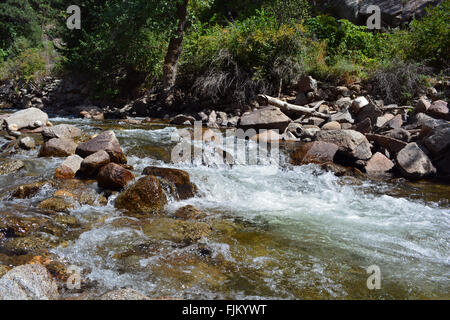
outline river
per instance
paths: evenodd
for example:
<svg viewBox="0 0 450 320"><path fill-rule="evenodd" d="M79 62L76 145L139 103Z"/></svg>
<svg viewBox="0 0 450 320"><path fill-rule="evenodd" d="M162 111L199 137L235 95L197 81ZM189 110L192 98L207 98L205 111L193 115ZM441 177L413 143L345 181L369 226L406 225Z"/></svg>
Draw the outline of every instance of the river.
<svg viewBox="0 0 450 320"><path fill-rule="evenodd" d="M115 195L110 197L106 206L88 205L79 206L69 212L83 225L50 249L66 265L80 266L85 290L101 294L115 288L130 287L152 297L166 297L187 299L450 299L450 186L431 182L409 182L401 180L387 182L336 176L313 165L294 167L284 164L275 167L269 159L260 165L211 166L187 164L171 165L168 160L173 143L170 136L177 129L163 124L134 125L75 119L53 118L51 123L72 123L91 135L109 127L114 130L138 178L147 165L176 167L187 171L199 190L197 197L182 201L170 200L166 208L169 214L188 203L207 213L205 221L212 226L213 233L196 243L186 246L149 232L133 217L127 218L113 206ZM19 152L11 157L25 161L27 169L16 175L0 176L0 213L41 216L35 206L56 190L47 184L31 199L8 199L8 192L18 185L51 177L61 160L50 158L37 158L37 150ZM367 284L369 266L379 266L382 288L369 291Z"/></svg>

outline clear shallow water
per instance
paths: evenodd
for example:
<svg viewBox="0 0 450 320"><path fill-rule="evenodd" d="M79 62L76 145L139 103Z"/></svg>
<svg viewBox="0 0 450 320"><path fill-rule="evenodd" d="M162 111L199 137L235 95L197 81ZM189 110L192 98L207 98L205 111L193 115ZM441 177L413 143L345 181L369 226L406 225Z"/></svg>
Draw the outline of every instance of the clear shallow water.
<svg viewBox="0 0 450 320"><path fill-rule="evenodd" d="M296 299L421 298L450 298L450 195L448 186L358 181L335 177L313 165L298 167L261 165L257 166L236 165L232 168L184 164L173 166L187 171L200 191L197 197L184 201L170 201L166 209L170 213L185 205L190 204L207 213L206 222L213 226L212 234L195 244L183 246L169 239L159 237L145 226L154 220L143 221L127 218L113 208L114 195L106 207L82 206L72 210L71 214L88 223L90 228L75 239L52 251L66 262L85 268L84 278L92 282L91 289L99 292L122 287L131 287L153 297L168 296L178 298ZM176 129L162 126L115 126L114 129L137 176L149 165L172 166L167 163L167 156L174 144L169 137ZM63 122L76 124L89 134L112 126L107 123L52 118L53 123ZM382 279L381 290L368 291L366 268L372 265L380 266ZM54 159L38 159L32 158L33 171L51 176L60 160ZM34 177L24 176L10 183L21 183ZM14 157L27 159L30 154L21 154ZM435 190L440 190L437 199L429 194L436 194ZM2 183L11 178L0 177ZM271 163L270 159L265 159L264 163Z"/></svg>

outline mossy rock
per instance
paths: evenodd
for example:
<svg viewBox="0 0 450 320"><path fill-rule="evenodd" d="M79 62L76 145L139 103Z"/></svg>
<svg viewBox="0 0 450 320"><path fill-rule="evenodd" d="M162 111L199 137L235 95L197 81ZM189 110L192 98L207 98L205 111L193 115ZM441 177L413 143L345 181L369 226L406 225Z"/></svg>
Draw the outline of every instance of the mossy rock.
<svg viewBox="0 0 450 320"><path fill-rule="evenodd" d="M11 197L15 198L24 199L32 197L37 194L42 187L42 186L46 184L46 182L36 182L32 183L21 185L12 191Z"/></svg>
<svg viewBox="0 0 450 320"><path fill-rule="evenodd" d="M167 202L167 200L160 183L157 178L153 176L145 176L125 189L115 200L115 208L119 209L123 209L131 213L146 214L160 214Z"/></svg>
<svg viewBox="0 0 450 320"><path fill-rule="evenodd" d="M144 224L142 227L143 232L150 238L156 240L167 240L178 243L191 244L209 235L212 231L211 226L202 222L177 220L168 218L156 218Z"/></svg>
<svg viewBox="0 0 450 320"><path fill-rule="evenodd" d="M191 205L187 205L178 209L174 214L174 217L183 220L198 220L202 219L206 217L206 213L203 212Z"/></svg>
<svg viewBox="0 0 450 320"><path fill-rule="evenodd" d="M75 208L75 205L73 199L66 197L53 197L43 201L39 204L39 208L51 211L58 212L69 212L70 210Z"/></svg>
<svg viewBox="0 0 450 320"><path fill-rule="evenodd" d="M4 252L10 255L23 255L30 254L39 255L47 253L47 249L51 247L49 243L45 240L39 237L31 236L28 237L13 238L6 242L2 247Z"/></svg>

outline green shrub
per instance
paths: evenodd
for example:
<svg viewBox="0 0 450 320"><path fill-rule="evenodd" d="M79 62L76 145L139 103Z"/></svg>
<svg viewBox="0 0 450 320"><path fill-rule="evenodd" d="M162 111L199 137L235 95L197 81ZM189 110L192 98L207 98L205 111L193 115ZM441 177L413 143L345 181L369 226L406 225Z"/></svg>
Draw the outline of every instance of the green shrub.
<svg viewBox="0 0 450 320"><path fill-rule="evenodd" d="M251 100L259 92L273 93L279 91L280 86L289 84L295 81L304 71L302 57L304 46L303 27L299 24L279 24L276 18L272 13L261 10L256 15L242 21L238 21L225 27L217 25L207 28L202 25L194 26L187 37L182 57L180 69L181 75L186 82L195 80L194 88L197 94L201 96L216 99L231 96L233 101L242 103Z"/></svg>
<svg viewBox="0 0 450 320"><path fill-rule="evenodd" d="M37 82L43 77L47 74L47 65L45 57L45 53L41 50L34 48L24 49L19 55L9 59L0 66L0 80L13 79L20 81L28 82L33 81Z"/></svg>
<svg viewBox="0 0 450 320"><path fill-rule="evenodd" d="M450 0L445 0L440 5L432 9L428 9L425 17L419 20L415 20L411 23L408 41L407 54L409 58L418 61L428 60L432 66L443 68L449 68L450 46Z"/></svg>

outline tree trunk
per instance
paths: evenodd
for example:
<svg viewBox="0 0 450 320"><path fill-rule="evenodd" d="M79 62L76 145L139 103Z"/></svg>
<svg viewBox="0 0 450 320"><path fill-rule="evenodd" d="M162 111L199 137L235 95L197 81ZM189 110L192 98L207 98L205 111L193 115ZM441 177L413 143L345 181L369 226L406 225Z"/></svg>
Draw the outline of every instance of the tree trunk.
<svg viewBox="0 0 450 320"><path fill-rule="evenodd" d="M177 29L171 38L169 44L167 52L165 58L163 70L163 89L165 97L166 103L171 104L173 101L173 90L176 80L177 73L178 61L182 52L184 33L186 27L187 17L187 9L189 0L183 0L177 4L176 9L177 9L176 16L178 20L178 25Z"/></svg>

